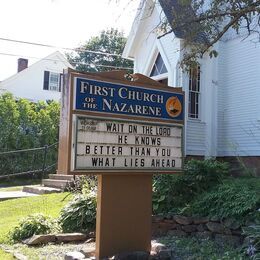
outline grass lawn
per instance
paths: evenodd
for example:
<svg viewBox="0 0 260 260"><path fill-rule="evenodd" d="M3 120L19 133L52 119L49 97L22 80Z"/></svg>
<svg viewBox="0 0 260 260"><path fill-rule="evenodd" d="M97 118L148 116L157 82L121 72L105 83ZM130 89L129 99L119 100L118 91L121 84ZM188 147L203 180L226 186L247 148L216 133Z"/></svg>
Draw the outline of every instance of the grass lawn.
<svg viewBox="0 0 260 260"><path fill-rule="evenodd" d="M15 258L11 255L7 253L5 253L0 247L0 259L5 260L15 260Z"/></svg>
<svg viewBox="0 0 260 260"><path fill-rule="evenodd" d="M8 243L8 232L23 218L30 214L37 213L42 213L50 216L55 218L58 217L59 213L61 209L67 202L72 196L68 196L64 201L65 196L69 193L55 193L53 194L44 195L38 196L25 198L15 199L8 200L0 202L0 243ZM1 257L0 257L0 259L6 259Z"/></svg>

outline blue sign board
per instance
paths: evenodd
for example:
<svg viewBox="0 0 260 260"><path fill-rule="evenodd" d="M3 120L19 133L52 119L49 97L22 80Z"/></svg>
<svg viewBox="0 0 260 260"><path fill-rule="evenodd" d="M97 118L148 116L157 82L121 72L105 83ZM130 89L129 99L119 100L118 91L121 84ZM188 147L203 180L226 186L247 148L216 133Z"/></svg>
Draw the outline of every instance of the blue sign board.
<svg viewBox="0 0 260 260"><path fill-rule="evenodd" d="M183 121L184 117L184 98L183 94L164 90L140 87L141 86L132 86L114 83L105 82L82 78L76 78L76 85L75 106L76 110L88 111L130 116L135 118L140 117L156 118L166 120Z"/></svg>

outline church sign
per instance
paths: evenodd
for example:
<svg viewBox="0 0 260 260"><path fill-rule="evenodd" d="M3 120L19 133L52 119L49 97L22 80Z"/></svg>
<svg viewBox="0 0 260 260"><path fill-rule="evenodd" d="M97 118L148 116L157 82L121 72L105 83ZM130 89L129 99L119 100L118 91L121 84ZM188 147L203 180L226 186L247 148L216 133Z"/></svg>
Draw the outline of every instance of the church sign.
<svg viewBox="0 0 260 260"><path fill-rule="evenodd" d="M106 171L121 172L128 171L157 173L155 172L176 172L182 170L182 160L183 156L182 149L182 126L184 115L183 102L184 97L182 92L174 93L174 88L160 89L121 84L77 77L73 81L75 91L74 98L75 123L74 132L74 156L72 156L73 164L73 171L88 172L100 171L104 174Z"/></svg>
<svg viewBox="0 0 260 260"><path fill-rule="evenodd" d="M152 174L160 174L181 172L183 167L183 135L184 113L184 92L179 88L168 87L141 74L135 74L130 77L123 71L118 71L91 73L82 73L69 69L64 75L62 94L61 118L59 135L58 174L77 175L96 174L98 179L97 200L96 233L96 247L95 252L96 260L123 252L141 251L150 252L151 248L151 241L152 187Z"/></svg>

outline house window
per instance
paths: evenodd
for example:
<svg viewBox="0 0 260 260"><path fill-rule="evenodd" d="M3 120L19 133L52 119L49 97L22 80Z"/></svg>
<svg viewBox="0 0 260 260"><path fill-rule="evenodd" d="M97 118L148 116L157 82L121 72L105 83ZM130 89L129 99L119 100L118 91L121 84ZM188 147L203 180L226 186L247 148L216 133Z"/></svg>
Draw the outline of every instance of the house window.
<svg viewBox="0 0 260 260"><path fill-rule="evenodd" d="M49 78L49 90L55 91L59 91L59 74L57 73L52 73L51 71Z"/></svg>
<svg viewBox="0 0 260 260"><path fill-rule="evenodd" d="M189 103L188 114L189 118L193 118L198 119L200 115L199 116L200 90L200 66L196 66L198 67L192 68L190 69L189 76Z"/></svg>
<svg viewBox="0 0 260 260"><path fill-rule="evenodd" d="M44 71L44 80L43 89L45 90L56 91L60 92L61 90L61 80L62 74L58 73L56 73L48 71Z"/></svg>
<svg viewBox="0 0 260 260"><path fill-rule="evenodd" d="M159 53L155 61L154 65L150 74L150 77L152 77L166 73L167 73L167 70L162 58L160 54L161 53Z"/></svg>

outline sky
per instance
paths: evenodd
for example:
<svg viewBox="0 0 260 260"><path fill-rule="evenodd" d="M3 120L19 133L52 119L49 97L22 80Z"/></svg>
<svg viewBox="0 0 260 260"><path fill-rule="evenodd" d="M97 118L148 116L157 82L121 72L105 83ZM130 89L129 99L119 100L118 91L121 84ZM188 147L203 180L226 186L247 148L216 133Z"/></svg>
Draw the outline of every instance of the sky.
<svg viewBox="0 0 260 260"><path fill-rule="evenodd" d="M40 43L60 47L74 48L78 47L92 37L98 35L101 31L112 27L117 28L125 32L125 37L129 34L134 17L138 6L139 0L10 0L6 1L2 0L0 4L1 11L0 22L0 82L17 72L17 58L28 58L29 66L38 60L47 56L57 50L65 52L59 48L49 48L11 42L2 39L7 39Z"/></svg>

